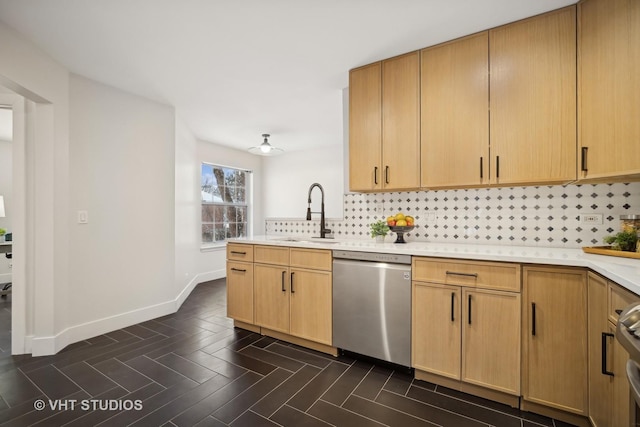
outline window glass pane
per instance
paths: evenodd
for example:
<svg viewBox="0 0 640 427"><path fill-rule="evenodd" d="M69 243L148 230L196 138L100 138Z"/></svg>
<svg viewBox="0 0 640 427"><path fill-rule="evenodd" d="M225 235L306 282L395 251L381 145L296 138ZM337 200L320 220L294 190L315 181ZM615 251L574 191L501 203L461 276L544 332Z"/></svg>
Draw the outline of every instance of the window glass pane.
<svg viewBox="0 0 640 427"><path fill-rule="evenodd" d="M249 179L247 171L203 163L201 180L202 200L202 209L201 220L203 228L202 235L203 243L222 241L227 238L244 237L248 234L248 219L249 215L247 201Z"/></svg>
<svg viewBox="0 0 640 427"><path fill-rule="evenodd" d="M203 205L202 206L202 223L210 223L214 222L214 211L216 208L216 206L207 204Z"/></svg>
<svg viewBox="0 0 640 427"><path fill-rule="evenodd" d="M224 213L227 207L218 205L214 207L215 213L214 222L218 223L222 223L226 220L225 219Z"/></svg>
<svg viewBox="0 0 640 427"><path fill-rule="evenodd" d="M203 224L202 227L202 242L206 243L210 243L214 241L213 228L213 224Z"/></svg>
<svg viewBox="0 0 640 427"><path fill-rule="evenodd" d="M237 224L235 223L229 223L227 229L227 235L226 233L227 238L233 238L237 237Z"/></svg>
<svg viewBox="0 0 640 427"><path fill-rule="evenodd" d="M237 226L238 228L237 237L245 237L247 236L246 227L246 223L238 223Z"/></svg>
<svg viewBox="0 0 640 427"><path fill-rule="evenodd" d="M215 227L215 241L224 241L226 237L226 231L223 224L216 224Z"/></svg>
<svg viewBox="0 0 640 427"><path fill-rule="evenodd" d="M213 182L214 181L213 174L213 168L209 165L203 164L201 171L201 200L204 202L213 202L212 190Z"/></svg>

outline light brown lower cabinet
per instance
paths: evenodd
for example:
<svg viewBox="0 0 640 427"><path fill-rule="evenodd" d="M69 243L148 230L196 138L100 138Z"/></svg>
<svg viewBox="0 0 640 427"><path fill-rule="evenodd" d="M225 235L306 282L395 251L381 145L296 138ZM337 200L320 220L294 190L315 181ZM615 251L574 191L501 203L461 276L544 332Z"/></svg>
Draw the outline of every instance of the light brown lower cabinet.
<svg viewBox="0 0 640 427"><path fill-rule="evenodd" d="M460 381L461 375L461 350L462 346L461 337L461 287L428 283L414 281L412 284L413 288L413 308L412 333L413 367L420 370Z"/></svg>
<svg viewBox="0 0 640 427"><path fill-rule="evenodd" d="M493 264L491 273L487 273L488 263L479 262L458 264L451 261L442 273L442 283L413 280L412 345L412 365L417 370L449 380L461 382L461 390L468 384L480 388L514 396L520 396L520 366L521 300L519 281L519 266L505 263L513 282L512 291L478 288L478 282L490 287L495 282L502 286L496 277L497 266ZM414 260L414 278L437 278L444 261L423 258ZM451 284L455 282L465 283L465 287ZM503 401L511 403L515 401L511 398ZM492 397L501 400L496 394Z"/></svg>
<svg viewBox="0 0 640 427"><path fill-rule="evenodd" d="M538 412L545 408L555 408L567 413L576 414L584 417L588 416L588 381L587 298L587 274L585 269L556 267L526 266L523 270L523 341L522 381L523 409Z"/></svg>
<svg viewBox="0 0 640 427"><path fill-rule="evenodd" d="M618 311L640 298L616 284L582 268L464 261L414 257L412 289L412 365L416 370L416 377L427 374L429 380L443 379L446 385L471 393L517 406L519 395L521 409L551 416L580 425L590 422L594 427L620 427L630 425L635 407L630 399L626 371L628 355L615 338ZM227 250L227 315L235 320L286 336L302 339L301 344L332 346L332 290L331 251L255 245L236 245Z"/></svg>
<svg viewBox="0 0 640 427"><path fill-rule="evenodd" d="M509 394L520 395L520 293L464 288L453 286L418 282L414 282L414 318L413 327L414 354L413 365L416 369Z"/></svg>
<svg viewBox="0 0 640 427"><path fill-rule="evenodd" d="M520 395L520 339L521 295L517 293L463 288L462 363L462 381L509 394Z"/></svg>
<svg viewBox="0 0 640 427"><path fill-rule="evenodd" d="M316 271L292 268L291 273L290 314L290 335L328 345L332 345L332 273L327 271Z"/></svg>
<svg viewBox="0 0 640 427"><path fill-rule="evenodd" d="M629 355L615 338L616 332L616 323L609 320L614 316L617 323L617 311L637 300L633 295L623 290L616 284L609 281L594 273L589 273L588 277L589 317L589 417L593 427L627 427L632 424L632 414L633 406L630 401L629 386L626 376L626 365Z"/></svg>
<svg viewBox="0 0 640 427"><path fill-rule="evenodd" d="M255 280L258 285L255 289L255 324L278 332L289 333L290 325L289 304L290 306L290 281L289 266L258 264L254 264L254 270Z"/></svg>
<svg viewBox="0 0 640 427"><path fill-rule="evenodd" d="M235 320L251 324L254 324L254 297L253 264L244 262L232 261L227 261L227 276L226 280L227 294L227 316Z"/></svg>
<svg viewBox="0 0 640 427"><path fill-rule="evenodd" d="M331 251L272 246L262 246L256 245L254 254L255 324L270 331L278 332L330 346L332 342L332 290Z"/></svg>

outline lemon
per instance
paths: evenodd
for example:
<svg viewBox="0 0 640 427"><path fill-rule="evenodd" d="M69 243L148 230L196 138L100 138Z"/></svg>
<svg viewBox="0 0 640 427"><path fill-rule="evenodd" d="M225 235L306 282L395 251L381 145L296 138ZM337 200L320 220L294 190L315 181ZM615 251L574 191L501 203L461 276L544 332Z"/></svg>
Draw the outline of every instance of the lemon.
<svg viewBox="0 0 640 427"><path fill-rule="evenodd" d="M407 222L403 219L399 220L396 221L396 226L407 226Z"/></svg>
<svg viewBox="0 0 640 427"><path fill-rule="evenodd" d="M395 216L396 221L403 220L405 219L405 215L402 213L397 213Z"/></svg>

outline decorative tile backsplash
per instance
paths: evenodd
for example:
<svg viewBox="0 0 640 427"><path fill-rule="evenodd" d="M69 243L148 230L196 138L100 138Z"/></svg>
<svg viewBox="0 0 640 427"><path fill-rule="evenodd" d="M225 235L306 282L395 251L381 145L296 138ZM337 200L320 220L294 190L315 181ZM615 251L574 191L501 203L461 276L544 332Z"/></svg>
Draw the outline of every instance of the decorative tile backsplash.
<svg viewBox="0 0 640 427"><path fill-rule="evenodd" d="M404 237L408 241L418 241L577 248L584 246L602 245L604 236L618 232L620 227L619 215L640 213L640 183L616 183L557 186L515 187L383 193L362 194L350 193L344 195L344 218L340 220L326 220L327 227L332 230L336 238L351 239L369 239L369 224L399 212L412 215L416 218L416 228ZM267 234L290 235L319 235L319 220L307 221L303 219L266 219L265 228ZM580 214L602 213L603 224L586 224L580 222Z"/></svg>

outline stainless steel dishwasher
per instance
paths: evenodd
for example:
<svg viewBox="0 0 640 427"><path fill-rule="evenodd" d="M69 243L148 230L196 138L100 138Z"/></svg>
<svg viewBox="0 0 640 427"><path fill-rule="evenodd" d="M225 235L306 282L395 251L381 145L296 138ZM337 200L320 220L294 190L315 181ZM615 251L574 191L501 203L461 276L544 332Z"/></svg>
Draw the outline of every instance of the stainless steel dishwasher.
<svg viewBox="0 0 640 427"><path fill-rule="evenodd" d="M333 250L333 343L335 347L408 367L411 366L411 256L403 255Z"/></svg>

